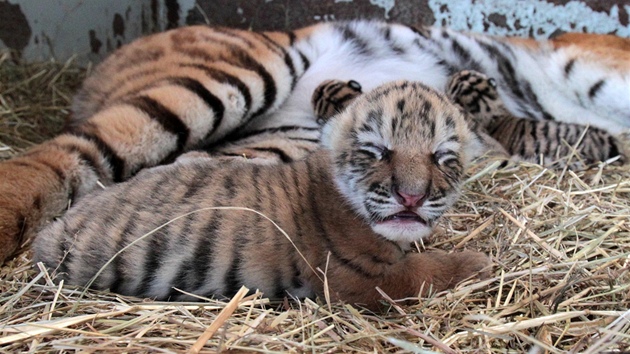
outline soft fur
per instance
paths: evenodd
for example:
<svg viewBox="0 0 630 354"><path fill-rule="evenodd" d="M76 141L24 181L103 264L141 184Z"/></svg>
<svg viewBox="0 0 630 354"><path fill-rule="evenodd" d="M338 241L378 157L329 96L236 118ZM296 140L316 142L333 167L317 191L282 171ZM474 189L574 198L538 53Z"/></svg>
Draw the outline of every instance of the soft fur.
<svg viewBox="0 0 630 354"><path fill-rule="evenodd" d="M190 299L181 291L202 296L231 296L241 285L262 290L269 297L323 295L325 277L333 299L377 307L379 297L377 286L393 298L405 298L445 289L489 266L489 259L479 252L406 254L410 242L429 236L436 222L456 200L466 164L483 149L469 129L462 113L442 95L419 83L403 81L382 86L356 100L347 110L332 119L324 128L324 148L301 161L279 166L260 166L256 164L219 161L213 158L190 158L142 173L129 181L84 199L63 218L41 232L34 243L35 261L41 261L66 283L161 299ZM271 220L249 210L217 210L212 207L243 207L262 213ZM270 222L275 221L285 235Z"/></svg>
<svg viewBox="0 0 630 354"><path fill-rule="evenodd" d="M0 163L0 263L52 217L63 213L70 199L72 204L98 187L124 181L143 169L170 162L186 151L203 148L217 156L247 159L256 162L290 162L303 158L320 146L319 127L308 103L314 89L325 79L357 80L367 92L382 83L400 79L418 81L442 91L450 75L465 69L473 69L496 79L498 93L507 109L517 117L554 120L597 127L615 135L630 126L630 69L627 40L610 36L564 35L552 41L538 41L465 34L439 28L426 28L366 21L323 23L289 32L255 32L204 26L185 27L143 38L121 48L96 68L75 99L73 119L65 133L30 150L22 156Z"/></svg>

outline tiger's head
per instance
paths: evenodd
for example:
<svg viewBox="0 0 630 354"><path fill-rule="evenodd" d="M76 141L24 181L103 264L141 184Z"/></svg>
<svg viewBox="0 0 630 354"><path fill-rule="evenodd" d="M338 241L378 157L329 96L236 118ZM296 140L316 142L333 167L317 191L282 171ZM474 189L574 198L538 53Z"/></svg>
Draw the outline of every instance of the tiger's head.
<svg viewBox="0 0 630 354"><path fill-rule="evenodd" d="M464 170L469 161L480 153L461 111L441 94L418 82L398 81L381 86L357 98L349 107L329 121L323 129L323 144L331 153L336 186L360 216L364 217L374 231L388 239L403 244L418 240L430 234L436 222L457 199Z"/></svg>

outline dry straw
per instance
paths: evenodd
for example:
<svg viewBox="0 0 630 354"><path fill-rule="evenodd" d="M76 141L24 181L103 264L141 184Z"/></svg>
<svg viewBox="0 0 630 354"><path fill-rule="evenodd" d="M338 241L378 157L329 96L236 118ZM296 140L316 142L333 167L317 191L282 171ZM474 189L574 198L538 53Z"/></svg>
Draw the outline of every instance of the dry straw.
<svg viewBox="0 0 630 354"><path fill-rule="evenodd" d="M464 283L450 291L427 298L411 299L411 304L397 303L383 294L389 309L385 314L376 314L354 306L317 300L271 302L258 293L246 297L244 290L227 302L206 299L199 303L159 303L102 292L76 290L55 282L45 272L29 263L29 254L24 254L0 269L0 351L13 352L68 351L103 352L185 352L211 353L223 351L285 352L500 353L593 353L630 351L630 167L600 166L587 171L552 171L528 163L498 169L495 163L472 168L462 199L442 223L440 232L424 243L425 247L456 251L467 249L483 251L491 256L495 265L491 279ZM68 114L69 98L85 73L70 62L16 65L3 55L0 59L0 158L8 158L54 134Z"/></svg>

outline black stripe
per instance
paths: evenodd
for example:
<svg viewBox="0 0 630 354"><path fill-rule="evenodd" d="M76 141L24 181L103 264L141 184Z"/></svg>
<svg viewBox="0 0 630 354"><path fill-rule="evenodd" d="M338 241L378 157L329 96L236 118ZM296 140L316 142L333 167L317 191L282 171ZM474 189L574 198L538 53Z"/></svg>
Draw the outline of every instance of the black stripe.
<svg viewBox="0 0 630 354"><path fill-rule="evenodd" d="M167 230L162 229L148 236L150 238L144 248L148 250L145 255L143 267L144 273L136 294L143 296L150 296L151 284L158 276L159 269L162 264L162 259L165 254L165 251L168 252L167 246L168 244L168 238L177 237L177 235L172 235L169 231L167 226ZM168 226L174 226L172 224Z"/></svg>
<svg viewBox="0 0 630 354"><path fill-rule="evenodd" d="M406 27L416 34L420 36L420 37L427 38L428 40L427 33L423 33L418 27L410 25L403 25Z"/></svg>
<svg viewBox="0 0 630 354"><path fill-rule="evenodd" d="M194 258L188 257L180 263L175 276L172 280L169 293L165 299L174 300L183 295L179 290L190 292L191 290L191 281L197 278L193 271L193 266ZM185 246L190 242L188 238L191 233L192 225L196 225L196 214L189 214L183 222L184 226L182 230L176 234L170 237L177 237L177 249L171 249L169 254L176 254L189 251ZM189 212L196 208L191 208L189 204L188 212ZM194 248L195 252L198 249Z"/></svg>
<svg viewBox="0 0 630 354"><path fill-rule="evenodd" d="M331 98L337 94L340 91L346 87L346 84L342 82L334 82L322 87L322 95L325 93L327 97L331 97Z"/></svg>
<svg viewBox="0 0 630 354"><path fill-rule="evenodd" d="M588 92L588 95L590 99L593 99L601 89L604 84L605 84L605 79L604 81L603 79L598 81L592 86L591 87Z"/></svg>
<svg viewBox="0 0 630 354"><path fill-rule="evenodd" d="M543 119L550 120L554 120L553 116L546 112L539 102L536 95L533 91L529 82L525 79L521 77L517 77L516 72L508 57L497 48L489 44L483 43L479 43L482 48L487 52L490 57L496 60L501 77L515 97L514 98L533 107L537 113L541 114ZM532 114L528 109L524 113L529 117L534 119L539 118Z"/></svg>
<svg viewBox="0 0 630 354"><path fill-rule="evenodd" d="M149 117L159 123L165 131L177 136L177 145L175 153L179 153L183 151L186 143L190 134L190 131L183 121L175 114L155 100L147 96L138 96L130 99L126 102L130 105L145 113Z"/></svg>
<svg viewBox="0 0 630 354"><path fill-rule="evenodd" d="M343 39L350 43L352 43L356 49L358 54L367 56L371 55L372 50L371 49L368 42L349 27L347 26L338 26L337 29L342 33Z"/></svg>
<svg viewBox="0 0 630 354"><path fill-rule="evenodd" d="M283 163L289 163L293 161L293 159L281 149L280 148L268 147L253 147L250 149L257 151L271 153L276 155L280 158Z"/></svg>
<svg viewBox="0 0 630 354"><path fill-rule="evenodd" d="M125 161L111 148L112 147L99 137L96 132L90 132L88 130L97 131L96 126L89 121L79 126L74 128L67 132L68 134L80 137L93 143L97 149L112 168L113 182L120 182L124 180Z"/></svg>
<svg viewBox="0 0 630 354"><path fill-rule="evenodd" d="M294 45L296 38L296 36L294 32L292 31L290 31L286 33L289 39L289 45L292 46Z"/></svg>
<svg viewBox="0 0 630 354"><path fill-rule="evenodd" d="M106 88L102 94L102 99L99 99L99 106L93 111L95 112L101 110L104 104L118 99L134 93L140 92L140 91L153 86L156 82L152 82L148 84L139 86L133 86L123 91L118 91L125 86L122 85L129 83L138 79L142 79L141 82L148 77L160 76L163 72L153 68L150 69L141 70L132 74L124 75L117 75L111 78L112 82L108 83L110 87Z"/></svg>
<svg viewBox="0 0 630 354"><path fill-rule="evenodd" d="M126 282L125 275L126 273L124 269L122 258L125 257L124 251L122 254L114 258L111 265L113 268L113 278L108 287L112 293L120 293L122 285ZM114 255L122 249L127 246L127 237L136 229L136 222L138 219L138 215L135 211L129 218L125 226L120 234L120 238L116 241L116 246L111 254Z"/></svg>
<svg viewBox="0 0 630 354"><path fill-rule="evenodd" d="M224 278L225 287L222 295L229 297L234 296L242 284L239 273L241 263L242 263L241 255L242 249L245 244L245 235L242 231L238 233L234 233L234 242L232 254L232 259ZM240 224L242 228L247 227L246 225Z"/></svg>
<svg viewBox="0 0 630 354"><path fill-rule="evenodd" d="M568 78L570 75L574 67L575 61L576 61L575 59L571 59L565 66L564 68L565 78Z"/></svg>
<svg viewBox="0 0 630 354"><path fill-rule="evenodd" d="M461 62L464 66L471 61L471 56L469 52L461 46L461 44L455 40L452 40L452 41L451 45L452 49L457 56L461 58ZM461 79L465 80L465 77Z"/></svg>
<svg viewBox="0 0 630 354"><path fill-rule="evenodd" d="M608 143L610 146L607 158L610 158L615 157L621 155L617 144L617 141L613 136L609 135L608 138ZM623 160L624 159L620 160L623 161Z"/></svg>
<svg viewBox="0 0 630 354"><path fill-rule="evenodd" d="M219 53L210 52L196 46L186 46L181 43L174 42L176 50L180 53L194 59L200 59L206 62L224 62L242 68L253 71L259 75L263 81L264 87L264 102L262 107L252 114L251 118L259 115L267 111L275 101L277 94L277 89L274 78L260 62L249 55L248 51L244 50L237 46L231 43L217 39L213 39L212 45L224 46L223 51L219 48L214 48Z"/></svg>
<svg viewBox="0 0 630 354"><path fill-rule="evenodd" d="M44 162L37 160L17 159L19 160L8 160L3 163L9 163L17 166L21 166L41 170L42 166L50 170L55 174L59 181L59 183L63 184L66 178L65 172L59 168L47 162Z"/></svg>
<svg viewBox="0 0 630 354"><path fill-rule="evenodd" d="M242 218L241 222L237 225L235 230L231 230L234 242L232 252L232 259L224 278L225 289L224 287L223 296L232 297L238 290L240 286L244 285L240 273L243 262L242 255L242 251L249 241L249 233L252 228L256 229L257 225L253 224L252 213L246 213ZM256 206L254 206L254 210L259 210L260 200L260 194L257 188L258 179L257 176L258 166L254 165L252 172L249 176L251 180L248 184L253 185L253 190L258 201ZM224 183L224 189L226 192L226 200L230 202L237 191L234 185L233 176L228 176Z"/></svg>
<svg viewBox="0 0 630 354"><path fill-rule="evenodd" d="M353 93L348 93L343 95L343 96L336 97L335 101L336 107L339 111L341 111L346 108L349 104L348 100L349 101L350 101L357 97L359 94L352 92Z"/></svg>
<svg viewBox="0 0 630 354"><path fill-rule="evenodd" d="M218 97L213 94L203 85L197 80L185 77L169 78L169 82L187 89L203 99L207 106L214 111L215 115L212 129L206 134L206 137L214 133L221 123L224 117L225 107L222 101Z"/></svg>
<svg viewBox="0 0 630 354"><path fill-rule="evenodd" d="M277 89L275 81L271 74L267 71L263 65L262 65L243 50L235 48L230 48L231 56L236 58L246 68L250 68L258 73L263 80L264 86L264 102L261 108L252 114L252 118L262 114L268 110L274 102L277 96Z"/></svg>
<svg viewBox="0 0 630 354"><path fill-rule="evenodd" d="M71 154L77 154L80 160L81 160L90 168L96 173L103 178L107 177L106 176L106 172L103 167L95 157L91 154L87 152L82 150L79 146L73 145L63 145L54 143L56 147L57 147Z"/></svg>
<svg viewBox="0 0 630 354"><path fill-rule="evenodd" d="M221 220L216 211L214 211L209 221L203 227L195 245L195 253L194 251L192 266L196 281L193 288L196 290L204 286L207 275L212 266L214 258L214 241L221 226Z"/></svg>
<svg viewBox="0 0 630 354"><path fill-rule="evenodd" d="M291 90L293 89L297 81L296 70L292 59L284 47L280 45L271 39L267 34L263 33L255 32L251 32L261 38L262 38L262 42L271 50L284 57L284 61L286 66L288 67L292 82L291 86Z"/></svg>
<svg viewBox="0 0 630 354"><path fill-rule="evenodd" d="M308 58L300 51L296 49L303 63L304 71L308 70L308 69L310 66L310 62Z"/></svg>
<svg viewBox="0 0 630 354"><path fill-rule="evenodd" d="M181 67L189 67L201 70L210 78L218 82L222 83L226 83L238 89L245 101L245 105L246 113L248 113L251 108L252 100L252 96L249 87L241 80L237 77L219 69L209 67L203 64L185 63L187 64L180 64Z"/></svg>
<svg viewBox="0 0 630 354"><path fill-rule="evenodd" d="M218 33L239 41L245 45L249 49L254 49L255 46L253 42L249 40L250 39L242 35L246 33L250 35L256 32L245 32L240 30L224 27L212 27L213 32ZM215 36L209 40L213 42L220 41ZM237 45L233 43L229 44Z"/></svg>

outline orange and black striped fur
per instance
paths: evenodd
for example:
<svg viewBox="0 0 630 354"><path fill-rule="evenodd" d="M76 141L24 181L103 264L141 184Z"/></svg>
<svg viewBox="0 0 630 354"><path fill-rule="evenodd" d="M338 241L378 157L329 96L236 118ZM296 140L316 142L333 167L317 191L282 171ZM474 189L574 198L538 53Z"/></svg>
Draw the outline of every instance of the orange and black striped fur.
<svg viewBox="0 0 630 354"><path fill-rule="evenodd" d="M471 251L450 254L405 252L410 243L430 234L436 222L456 200L466 165L481 147L469 130L463 114L442 95L419 83L400 81L382 86L362 96L341 114L332 118L323 129L323 148L302 161L276 166L194 157L143 172L129 181L84 198L62 218L40 232L34 244L35 261L41 261L66 283L110 290L124 294L174 300L192 299L180 291L205 297L233 295L242 285L261 290L269 297L322 295L325 276L333 299L376 307L379 297L377 286L393 298L404 298L446 289L488 267L489 261L485 255ZM245 211L229 207L251 208ZM273 220L287 235L274 226ZM220 211L212 207L228 207ZM322 275L316 269L327 270Z"/></svg>
<svg viewBox="0 0 630 354"><path fill-rule="evenodd" d="M423 28L369 21L323 23L289 32L255 32L204 26L186 27L142 38L118 50L94 70L75 99L73 118L64 134L31 149L22 156L0 163L0 262L11 255L45 223L96 189L126 180L143 169L170 162L186 151L204 149L214 156L266 163L289 162L301 159L320 146L320 130L309 103L314 89L326 79L356 80L368 91L386 82L403 79L422 82L428 86L442 90L452 74L465 69L473 69L496 79L498 92L506 108L517 117L554 120L597 127L614 134L630 127L628 40L610 36L566 35L552 41L540 41L467 34L440 28Z"/></svg>

